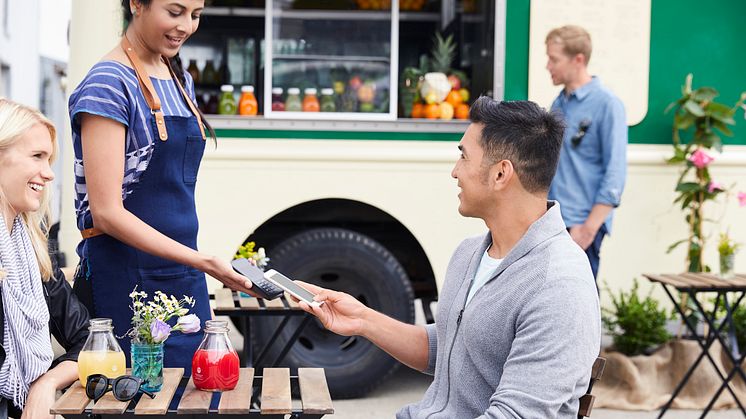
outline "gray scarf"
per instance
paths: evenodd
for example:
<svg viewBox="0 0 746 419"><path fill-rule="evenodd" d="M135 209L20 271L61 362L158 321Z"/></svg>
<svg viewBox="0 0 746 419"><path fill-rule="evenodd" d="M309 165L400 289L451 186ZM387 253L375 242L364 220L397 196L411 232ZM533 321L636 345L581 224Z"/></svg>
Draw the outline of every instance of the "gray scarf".
<svg viewBox="0 0 746 419"><path fill-rule="evenodd" d="M4 334L3 347L6 353L6 358L0 370L0 395L13 402L21 410L25 404L30 385L50 367L53 357L49 327L50 316L44 295L42 282L37 259L28 234L20 216L15 218L12 230L9 235L4 218L0 213L0 268L7 274L0 282L4 314Z"/></svg>

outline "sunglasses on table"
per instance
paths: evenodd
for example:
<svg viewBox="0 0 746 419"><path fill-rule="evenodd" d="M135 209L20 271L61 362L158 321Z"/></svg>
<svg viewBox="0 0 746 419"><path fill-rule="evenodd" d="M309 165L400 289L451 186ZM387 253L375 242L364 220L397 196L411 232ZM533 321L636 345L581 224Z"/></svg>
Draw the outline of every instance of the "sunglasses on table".
<svg viewBox="0 0 746 419"><path fill-rule="evenodd" d="M125 375L112 379L102 374L89 375L86 381L85 389L87 397L97 402L101 398L109 391L112 391L115 398L120 401L127 401L132 400L140 391L152 398L155 398L155 394L140 388L143 382L141 378Z"/></svg>

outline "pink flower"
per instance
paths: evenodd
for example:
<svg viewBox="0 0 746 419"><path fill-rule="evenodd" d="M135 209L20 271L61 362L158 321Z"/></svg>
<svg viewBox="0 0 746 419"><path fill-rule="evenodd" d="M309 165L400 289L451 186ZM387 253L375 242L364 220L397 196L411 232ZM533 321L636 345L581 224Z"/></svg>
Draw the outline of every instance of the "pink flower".
<svg viewBox="0 0 746 419"><path fill-rule="evenodd" d="M711 181L708 186L708 191L709 193L713 193L716 191L722 191L724 190L723 186L720 182L712 181Z"/></svg>
<svg viewBox="0 0 746 419"><path fill-rule="evenodd" d="M699 169L705 168L708 164L714 160L714 158L701 149L698 149L692 153L688 159L695 166Z"/></svg>
<svg viewBox="0 0 746 419"><path fill-rule="evenodd" d="M737 198L739 202L739 206L743 207L746 206L746 192L739 192L737 196Z"/></svg>

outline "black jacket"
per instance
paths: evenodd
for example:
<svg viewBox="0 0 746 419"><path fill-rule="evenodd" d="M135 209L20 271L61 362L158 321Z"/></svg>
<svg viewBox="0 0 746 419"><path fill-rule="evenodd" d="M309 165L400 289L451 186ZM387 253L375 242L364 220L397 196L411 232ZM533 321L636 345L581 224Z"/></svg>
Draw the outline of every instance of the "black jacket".
<svg viewBox="0 0 746 419"><path fill-rule="evenodd" d="M78 355L82 349L88 336L89 315L87 310L74 294L72 289L65 279L64 275L59 268L55 266L52 279L43 283L44 294L50 315L49 329L51 333L67 352L53 361L52 368L64 360L77 361ZM2 296L0 293L0 342L4 342L4 314ZM0 367L7 357L4 348L0 345Z"/></svg>

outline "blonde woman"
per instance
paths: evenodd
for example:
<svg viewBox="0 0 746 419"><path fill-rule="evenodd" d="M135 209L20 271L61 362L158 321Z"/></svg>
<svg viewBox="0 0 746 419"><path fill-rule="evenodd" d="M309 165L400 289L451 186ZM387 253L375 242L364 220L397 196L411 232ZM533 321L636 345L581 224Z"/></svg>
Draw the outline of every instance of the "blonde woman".
<svg viewBox="0 0 746 419"><path fill-rule="evenodd" d="M61 271L52 265L47 248L48 183L55 177L50 166L56 155L55 126L38 111L0 97L0 317L2 344L0 348L0 418L53 418L48 412L55 399L56 390L68 386L77 379L77 357L87 337L88 313L72 292ZM51 344L50 332L68 352L55 360Z"/></svg>

